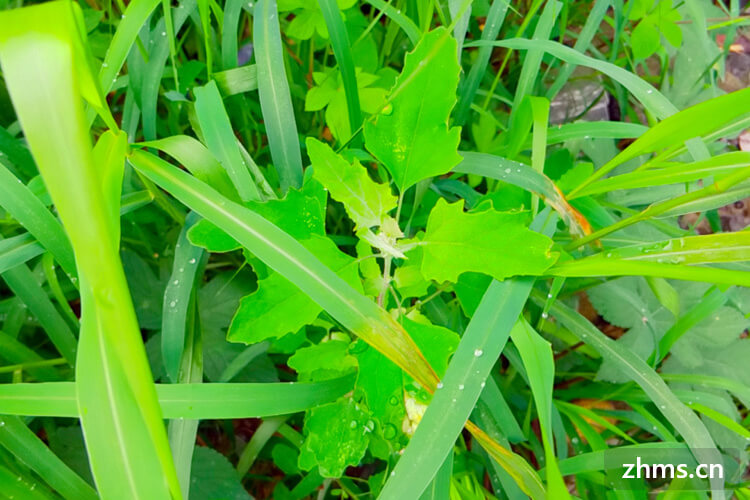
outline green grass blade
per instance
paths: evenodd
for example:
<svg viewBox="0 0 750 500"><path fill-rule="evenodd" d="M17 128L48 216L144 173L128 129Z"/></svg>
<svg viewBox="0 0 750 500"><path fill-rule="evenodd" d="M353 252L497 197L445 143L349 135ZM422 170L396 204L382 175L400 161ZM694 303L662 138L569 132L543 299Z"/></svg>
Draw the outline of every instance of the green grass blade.
<svg viewBox="0 0 750 500"><path fill-rule="evenodd" d="M451 25L453 28L453 35L457 42L457 55L460 62L463 45L471 18L472 0L448 0L448 6L451 17Z"/></svg>
<svg viewBox="0 0 750 500"><path fill-rule="evenodd" d="M157 384L156 389L165 419L216 419L257 418L294 413L331 402L353 389L354 380L352 375L318 382L302 383L261 383ZM0 384L0 414L75 417L79 415L76 403L76 388L73 382L48 382L27 384Z"/></svg>
<svg viewBox="0 0 750 500"><path fill-rule="evenodd" d="M501 41L491 42L480 41L467 43L466 46L476 46L491 45L509 48L516 50L541 50L555 57L571 64L588 67L601 72L621 84L652 113L659 118L665 118L677 112L677 108L662 94L652 86L634 74L613 64L590 57L562 44L548 40L534 40L515 38Z"/></svg>
<svg viewBox="0 0 750 500"><path fill-rule="evenodd" d="M532 285L534 278L517 278L501 282L495 281L490 285L461 340L444 377L415 433L380 495L380 499L417 498L423 492L440 466L466 421L482 391L484 382L502 351L511 329L522 309ZM535 498L545 498L544 488L533 470L527 463L521 470L507 460L500 463L516 480L525 492Z"/></svg>
<svg viewBox="0 0 750 500"><path fill-rule="evenodd" d="M224 196L234 201L240 201L239 196L227 172L206 147L194 138L186 135L179 135L139 144L157 149L172 157L191 172L195 176L218 191Z"/></svg>
<svg viewBox="0 0 750 500"><path fill-rule="evenodd" d="M224 21L222 29L221 54L222 56L222 69L226 71L237 67L238 63L238 28L243 6L246 2L242 0L229 0L225 3L224 14ZM217 74L216 72L213 77L216 78Z"/></svg>
<svg viewBox="0 0 750 500"><path fill-rule="evenodd" d="M177 382L182 384L191 383L201 384L203 380L203 357L202 334L197 305L197 285L194 285L193 292L188 298L190 305L187 314L187 325ZM188 499L191 482L191 472L199 420L182 418L170 420L168 427L168 434L183 497ZM205 264L201 263L201 267Z"/></svg>
<svg viewBox="0 0 750 500"><path fill-rule="evenodd" d="M281 425L287 420L286 416L269 417L263 421L254 433L252 437L245 447L240 455L236 468L238 474L240 478L244 477L250 469L260 452L268 441L276 432Z"/></svg>
<svg viewBox="0 0 750 500"><path fill-rule="evenodd" d="M451 482L453 471L453 449L447 454L435 476L421 496L419 500L450 500Z"/></svg>
<svg viewBox="0 0 750 500"><path fill-rule="evenodd" d="M12 26L0 35L0 55L6 83L28 143L73 246L82 284L82 330L77 369L78 395L87 447L98 488L104 496L125 494L132 498L168 498L179 495L179 489L142 340L119 257L119 218L112 220L111 201L102 198L115 187L101 184L118 177L98 172L93 165L92 149L81 100L86 95L75 59L81 53L75 48L83 42L77 29L77 4L54 2L1 13L3 25ZM47 110L43 115L37 112L40 106Z"/></svg>
<svg viewBox="0 0 750 500"><path fill-rule="evenodd" d="M189 310L194 287L205 253L204 249L192 245L187 237L187 231L200 219L197 215L190 213L187 218L176 244L172 273L164 293L161 342L163 363L168 376L173 382L177 382L186 336L186 330L192 319Z"/></svg>
<svg viewBox="0 0 750 500"><path fill-rule="evenodd" d="M749 190L743 186L731 189L747 180L750 175L750 167L746 166L702 188L671 199L652 204L642 211L619 220L612 224L576 240L566 246L565 250L572 250L614 232L634 224L661 216L667 216L690 212L711 207L715 208L727 204L727 200L734 200L743 198Z"/></svg>
<svg viewBox="0 0 750 500"><path fill-rule="evenodd" d="M28 416L79 418L79 413L76 397L76 382L43 382L36 383L0 384L0 414Z"/></svg>
<svg viewBox="0 0 750 500"><path fill-rule="evenodd" d="M353 131L357 130L362 123L362 117L354 61L352 55L350 41L336 0L317 0L326 23L331 43L341 74L346 97L350 128Z"/></svg>
<svg viewBox="0 0 750 500"><path fill-rule="evenodd" d="M26 305L28 309L38 320L45 332L60 354L73 366L76 359L77 341L68 324L52 303L47 294L41 286L32 272L24 263L2 273L2 278L14 294Z"/></svg>
<svg viewBox="0 0 750 500"><path fill-rule="evenodd" d="M0 274L20 264L22 264L39 255L44 253L45 249L28 233L24 233L5 240L0 240Z"/></svg>
<svg viewBox="0 0 750 500"><path fill-rule="evenodd" d="M44 205L7 167L4 158L0 157L0 205L16 220L28 230L46 249L50 251L61 266L72 277L77 276L73 251L67 236L60 224Z"/></svg>
<svg viewBox="0 0 750 500"><path fill-rule="evenodd" d="M708 178L712 176L723 176L744 168L750 163L750 152L737 151L716 156L704 161L673 165L669 164L662 168L652 170L632 172L600 180L595 182L580 190L576 197L597 194L619 189L631 189L687 182Z"/></svg>
<svg viewBox="0 0 750 500"><path fill-rule="evenodd" d="M650 129L646 126L634 123L624 122L605 122L590 123L592 122L580 122L568 123L549 128L547 136L547 140L548 144L555 144L575 139L602 138L620 139L629 138L638 138Z"/></svg>
<svg viewBox="0 0 750 500"><path fill-rule="evenodd" d="M257 66L253 64L220 72L214 73L214 80L217 84L223 96L227 97L241 93L257 90L258 86L257 73Z"/></svg>
<svg viewBox="0 0 750 500"><path fill-rule="evenodd" d="M520 319L510 332L510 336L520 355L528 378L528 383L532 393L536 407L540 426L545 458L548 494L555 498L571 498L558 468L555 453L551 421L552 417L552 401L555 367L551 345L538 334L525 319Z"/></svg>
<svg viewBox="0 0 750 500"><path fill-rule="evenodd" d="M74 472L47 447L23 422L20 418L11 416L0 416L0 444L6 448L41 477L44 481L64 498L70 500L96 500L98 497L95 491L79 476Z"/></svg>
<svg viewBox="0 0 750 500"><path fill-rule="evenodd" d="M700 413L733 432L746 439L746 440L750 440L750 431L730 418L719 412L703 404L692 402L694 403L687 403L690 408Z"/></svg>
<svg viewBox="0 0 750 500"><path fill-rule="evenodd" d="M714 288L704 296L701 301L682 316L667 330L659 341L658 350L649 358L649 362L660 361L669 353L673 345L686 333L693 327L708 317L725 304L728 299L727 295L717 288Z"/></svg>
<svg viewBox="0 0 750 500"><path fill-rule="evenodd" d="M478 175L507 182L538 195L558 213L575 234L584 235L590 232L590 225L583 216L569 204L563 195L551 180L542 173L524 164L489 154L461 151L463 161L453 168L453 172Z"/></svg>
<svg viewBox="0 0 750 500"><path fill-rule="evenodd" d="M37 484L35 480L25 475L19 475L17 471L13 471L0 464L0 489L6 498L12 499L17 498L27 500L55 500L54 496L43 488L37 488Z"/></svg>
<svg viewBox="0 0 750 500"><path fill-rule="evenodd" d="M150 154L140 151L134 151L129 162L150 179L163 187L187 206L218 226L271 267L298 287L343 325L384 354L427 388L435 386L436 376L411 339L401 326L371 300L360 294L316 258L296 240L257 214L224 198L217 192L197 179Z"/></svg>
<svg viewBox="0 0 750 500"><path fill-rule="evenodd" d="M421 33L418 26L408 17L390 3L383 0L364 0L368 3L383 12L390 19L404 31L413 46L417 44L421 37Z"/></svg>
<svg viewBox="0 0 750 500"><path fill-rule="evenodd" d="M533 284L534 278L515 278L501 282L493 280L483 297L469 324L449 365L445 375L414 435L381 493L380 498L416 498L423 492L443 461L476 404L485 385L485 381L503 349L511 330L521 312ZM533 498L545 498L544 488L535 472L523 459L497 445L492 448L485 439L481 444L514 479L523 490ZM470 429L479 439L490 438L476 427L471 425ZM549 210L536 220L542 221L549 215ZM554 229L554 223L546 227Z"/></svg>
<svg viewBox="0 0 750 500"><path fill-rule="evenodd" d="M682 403L678 399L654 370L628 349L606 336L577 312L557 301L550 307L550 312L582 342L586 343L597 351L609 362L615 365L641 387L668 421L673 425L693 451L696 459L699 463L718 463L719 453L713 440L701 420ZM712 481L714 498L724 498L722 489L723 479ZM542 293L532 292L532 299L541 306L546 302ZM560 467L564 474L569 473Z"/></svg>
<svg viewBox="0 0 750 500"><path fill-rule="evenodd" d="M148 54L149 58L144 70L144 74L140 84L140 100L139 105L142 115L142 125L143 135L146 140L154 140L157 136L157 103L167 58L171 54L173 37L167 33L164 19L161 19L150 33L150 49ZM175 8L172 13L174 29L178 33L196 6L195 0L182 0L179 7ZM168 34L162 37L162 32Z"/></svg>
<svg viewBox="0 0 750 500"><path fill-rule="evenodd" d="M640 137L623 151L599 169L583 184L573 191L578 191L590 183L604 175L625 162L644 154L654 152L664 148L673 147L693 138L700 137L743 117L750 111L750 89L745 89L705 101L667 117Z"/></svg>
<svg viewBox="0 0 750 500"><path fill-rule="evenodd" d="M601 23L611 4L611 0L597 0L595 3L588 16L585 24L578 35L575 43L573 49L579 52L584 53L594 37L600 29ZM575 66L571 64L565 64L562 68L547 92L546 97L552 100L567 82L575 69Z"/></svg>
<svg viewBox="0 0 750 500"><path fill-rule="evenodd" d="M702 374L680 374L666 373L661 376L667 381L679 383L687 383L699 387L712 388L716 388L732 392L746 404L750 401L750 389L740 381L729 379L722 377L707 376Z"/></svg>
<svg viewBox="0 0 750 500"><path fill-rule="evenodd" d="M492 51L492 46L482 46L479 50L477 58L472 65L468 75L460 86L458 94L458 101L454 113L454 124L461 126L465 123L468 117L471 105L475 95L487 68ZM497 37L502 26L509 6L509 0L493 0L492 4L486 18L484 28L482 32L481 39L487 41L494 41Z"/></svg>
<svg viewBox="0 0 750 500"><path fill-rule="evenodd" d="M513 118L519 111L523 99L528 95L532 95L536 84L539 73L541 61L544 54L543 50L539 48L531 48L526 53L516 89L512 108L510 121L513 122ZM562 3L557 1L548 1L543 10L535 29L533 36L534 42L540 42L548 40L555 22L562 7Z"/></svg>
<svg viewBox="0 0 750 500"><path fill-rule="evenodd" d="M297 128L284 63L284 57L280 32L276 0L259 0L254 9L254 34L253 39L257 70L259 97L273 162L278 174L282 194L290 187L299 188L302 183L302 162Z"/></svg>
<svg viewBox="0 0 750 500"><path fill-rule="evenodd" d="M212 33L211 26L211 12L209 4L209 0L197 0L200 21L201 23L201 32L204 43L204 49L208 79L212 79L213 67L213 56L211 44Z"/></svg>
<svg viewBox="0 0 750 500"><path fill-rule="evenodd" d="M142 27L159 4L161 0L133 0L128 5L107 50L99 75L101 87L104 93L109 92L129 53Z"/></svg>
<svg viewBox="0 0 750 500"><path fill-rule="evenodd" d="M203 87L194 89L196 98L195 109L204 140L209 150L219 161L226 170L242 200L243 201L260 200L260 194L240 154L231 124L215 82L213 81Z"/></svg>
<svg viewBox="0 0 750 500"><path fill-rule="evenodd" d="M654 262L632 261L621 259L594 259L590 260L587 258L578 260L561 263L547 270L550 276L572 277L637 276L650 276L681 280L696 281L726 285L733 285L750 287L750 272L745 272L713 267L703 267Z"/></svg>
<svg viewBox="0 0 750 500"><path fill-rule="evenodd" d="M42 366L40 362L46 361L40 355L13 337L1 331L0 332L0 358L8 362L20 365L38 365L24 370L37 379L43 381L55 381L61 378L57 371L52 366Z"/></svg>

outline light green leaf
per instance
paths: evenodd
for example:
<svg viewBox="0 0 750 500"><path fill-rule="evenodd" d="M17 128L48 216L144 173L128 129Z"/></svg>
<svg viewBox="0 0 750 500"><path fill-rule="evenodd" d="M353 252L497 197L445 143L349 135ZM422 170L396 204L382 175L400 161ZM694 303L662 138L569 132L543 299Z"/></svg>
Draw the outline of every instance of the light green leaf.
<svg viewBox="0 0 750 500"><path fill-rule="evenodd" d="M295 332L305 325L312 323L321 311L321 307L293 284L278 273L273 273L267 278L259 281L257 291L243 298L229 328L227 338L233 342L253 343ZM328 267L358 291L362 291L356 263L353 258L341 252L331 240L325 237L316 236L300 242Z"/></svg>
<svg viewBox="0 0 750 500"><path fill-rule="evenodd" d="M339 377L343 374L350 372L356 367L356 359L348 354L349 341L335 340L325 341L315 345L298 349L296 353L290 357L287 363L289 367L295 370L300 376L300 381L316 381Z"/></svg>
<svg viewBox="0 0 750 500"><path fill-rule="evenodd" d="M351 164L338 155L327 145L313 138L307 138L307 150L312 162L313 175L329 192L332 198L344 204L348 214L358 228L368 228L381 225L388 212L396 207L398 199L392 194L389 185L376 183L369 176L365 168L356 160Z"/></svg>
<svg viewBox="0 0 750 500"><path fill-rule="evenodd" d="M346 467L359 464L366 451L369 441L370 424L366 413L351 398L310 410L305 422L306 438L300 453L299 466L307 471L317 465L321 475L325 477L338 477L342 476Z"/></svg>
<svg viewBox="0 0 750 500"><path fill-rule="evenodd" d="M248 500L252 498L243 487L234 468L227 458L216 450L203 446L197 446L192 457L192 473L190 494L189 498L193 500L200 500L212 498L227 500Z"/></svg>
<svg viewBox="0 0 750 500"><path fill-rule="evenodd" d="M552 241L545 236L530 231L525 223L526 215L521 213L499 212L492 209L477 213L463 213L463 202L449 204L442 198L430 214L424 239L416 244L423 247L422 273L425 277L440 282L447 281L456 282L460 273L472 271L487 274L499 280L516 275L539 275L555 262L558 254L551 252Z"/></svg>
<svg viewBox="0 0 750 500"><path fill-rule="evenodd" d="M448 128L448 118L456 100L455 94L459 77L459 67L456 56L456 42L442 26L425 35L412 53L407 54L403 70L389 96L389 106L372 120L365 123L364 131L366 147L390 172L401 193L421 180L446 173L462 160L457 151L461 131L458 127Z"/></svg>

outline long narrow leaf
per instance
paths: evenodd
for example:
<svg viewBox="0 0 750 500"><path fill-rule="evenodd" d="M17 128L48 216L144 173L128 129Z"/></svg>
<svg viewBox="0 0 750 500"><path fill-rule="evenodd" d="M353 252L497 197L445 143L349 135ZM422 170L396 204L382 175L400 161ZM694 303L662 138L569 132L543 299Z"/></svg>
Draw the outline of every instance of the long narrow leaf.
<svg viewBox="0 0 750 500"><path fill-rule="evenodd" d="M296 123L285 69L282 42L280 36L278 15L276 0L259 0L254 7L254 34L253 38L257 70L259 96L272 158L278 174L282 193L289 187L299 188L302 183L302 161Z"/></svg>
<svg viewBox="0 0 750 500"><path fill-rule="evenodd" d="M165 418L206 419L257 418L293 413L330 402L352 390L354 380L352 375L313 383L268 383L156 384L156 390ZM74 418L79 416L76 400L76 388L73 382L52 382L25 384L0 384L0 413L11 415L53 416Z"/></svg>

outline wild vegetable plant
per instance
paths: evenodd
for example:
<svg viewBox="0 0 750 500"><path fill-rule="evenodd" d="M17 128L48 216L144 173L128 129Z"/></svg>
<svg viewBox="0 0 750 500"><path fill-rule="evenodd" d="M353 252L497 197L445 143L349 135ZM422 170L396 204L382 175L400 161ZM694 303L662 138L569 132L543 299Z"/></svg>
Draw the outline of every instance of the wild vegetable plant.
<svg viewBox="0 0 750 500"><path fill-rule="evenodd" d="M574 2L534 1L520 11L506 2L354 1L158 2L138 0L106 6L58 1L0 11L0 66L11 104L0 125L0 174L2 303L0 413L0 492L14 498L241 498L256 497L514 498L600 498L613 488L625 499L633 487L608 471L607 453L659 453L692 463L723 463L727 474L700 485L715 498L746 497L748 383L745 373L750 244L746 231L698 235L677 225L677 216L700 211L715 220L718 208L748 197L748 154L721 141L748 126L749 89L718 96L712 60L684 61L653 37L713 47L704 12L696 3L598 1L582 16ZM594 72L628 121L578 121L550 127L550 104L578 66ZM693 80L690 86L664 78L658 91L634 66L656 52ZM606 57L591 43L602 22L619 27ZM676 21L684 14L694 21L683 29ZM565 31L578 15L581 30ZM633 139L619 150L614 139ZM559 42L574 32L572 47Z"/></svg>

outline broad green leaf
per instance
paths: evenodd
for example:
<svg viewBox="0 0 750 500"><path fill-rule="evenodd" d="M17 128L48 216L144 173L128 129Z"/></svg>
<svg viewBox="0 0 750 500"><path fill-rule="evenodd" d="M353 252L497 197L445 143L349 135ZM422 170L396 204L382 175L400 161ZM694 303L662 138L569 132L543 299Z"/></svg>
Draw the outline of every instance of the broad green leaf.
<svg viewBox="0 0 750 500"><path fill-rule="evenodd" d="M364 229L382 225L384 219L389 211L396 208L397 202L388 185L377 183L370 178L365 168L356 159L353 164L348 162L338 155L327 145L313 138L307 138L307 149L312 163L313 175L328 191L333 199L342 203L346 209L348 214L359 229Z"/></svg>
<svg viewBox="0 0 750 500"><path fill-rule="evenodd" d="M152 180L165 187L174 195L204 217L218 225L270 267L295 284L345 327L375 347L417 380L425 387L433 387L437 381L434 372L403 328L395 322L391 316L368 298L359 293L339 277L293 238L255 212L229 201L205 184L154 156L135 150L130 157L130 163Z"/></svg>
<svg viewBox="0 0 750 500"><path fill-rule="evenodd" d="M380 424L372 432L386 441L399 441L403 439L402 426L405 415L404 396L404 385L403 372L382 354L376 350L359 341L352 350L352 354L356 357L358 365L357 380L355 386L355 398L362 396L371 416Z"/></svg>
<svg viewBox="0 0 750 500"><path fill-rule="evenodd" d="M448 365L448 361L455 351L459 341L459 336L454 332L444 327L432 324L425 318L414 318L404 317L401 322L419 347L438 375L442 377L444 375Z"/></svg>
<svg viewBox="0 0 750 500"><path fill-rule="evenodd" d="M407 54L403 70L388 98L389 105L371 120L365 123L364 131L366 148L387 168L401 193L421 180L446 173L461 160L457 150L461 130L456 127L448 129L448 118L456 101L455 94L460 70L456 57L456 42L442 26L425 35L412 53Z"/></svg>
<svg viewBox="0 0 750 500"><path fill-rule="evenodd" d="M273 273L269 277L258 281L258 291L243 298L228 330L227 339L233 342L255 343L267 339L277 338L296 331L307 324L311 324L322 311L320 306L279 273ZM325 237L316 236L300 242L327 267L338 274L349 285L362 292L356 263L353 258L341 252L331 240Z"/></svg>
<svg viewBox="0 0 750 500"><path fill-rule="evenodd" d="M231 500L248 500L252 498L242 485L241 480L234 468L226 457L214 449L204 446L198 446L192 458L192 469L190 499L197 500L212 498Z"/></svg>
<svg viewBox="0 0 750 500"><path fill-rule="evenodd" d="M344 399L337 402L310 410L305 421L306 438L301 448L299 464L302 469L309 470L316 466L323 477L341 477L348 466L358 465L365 453L369 442L369 434L372 424L368 420L367 413L362 410L359 405L350 399Z"/></svg>
<svg viewBox="0 0 750 500"><path fill-rule="evenodd" d="M289 358L287 365L298 373L301 381L315 381L335 378L353 370L356 366L355 358L348 355L349 341L333 339L315 345L298 349L294 355Z"/></svg>
<svg viewBox="0 0 750 500"><path fill-rule="evenodd" d="M247 206L259 213L289 234L299 240L307 239L314 235L324 235L326 195L320 183L308 180L301 190L290 189L283 199L263 202L247 202ZM193 244L207 249L211 252L226 252L242 248L239 243L211 222L204 219L195 224L188 232L188 237Z"/></svg>
<svg viewBox="0 0 750 500"><path fill-rule="evenodd" d="M447 281L456 282L460 274L467 272L477 272L487 274L498 280L517 275L539 275L555 262L557 254L552 252L549 238L529 230L525 223L527 216L521 213L499 212L492 209L477 213L464 213L462 201L451 205L441 198L430 214L424 238L414 244L423 247L422 273L425 277L440 282Z"/></svg>

